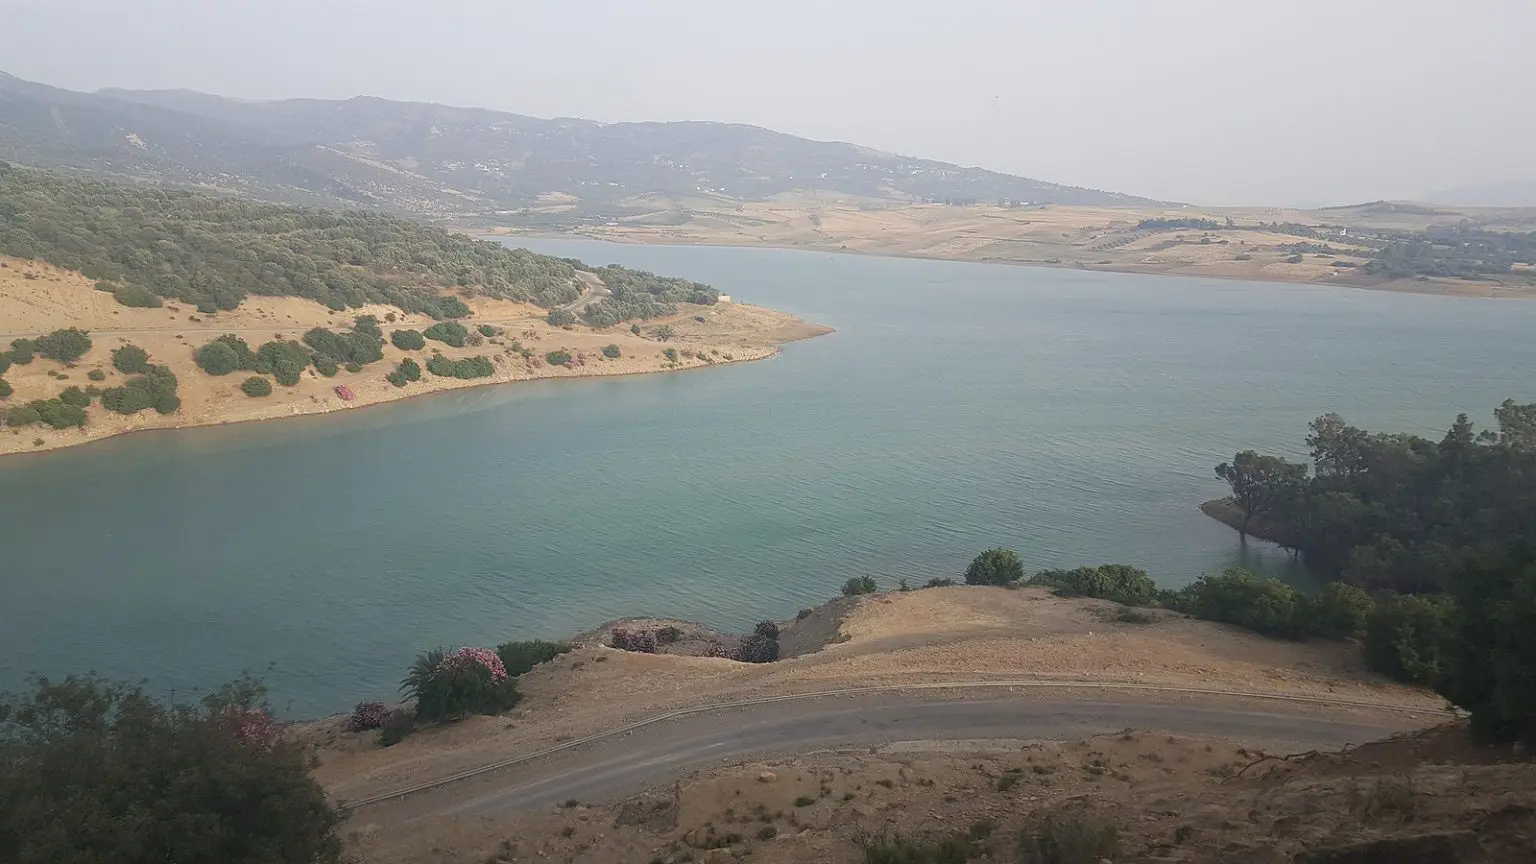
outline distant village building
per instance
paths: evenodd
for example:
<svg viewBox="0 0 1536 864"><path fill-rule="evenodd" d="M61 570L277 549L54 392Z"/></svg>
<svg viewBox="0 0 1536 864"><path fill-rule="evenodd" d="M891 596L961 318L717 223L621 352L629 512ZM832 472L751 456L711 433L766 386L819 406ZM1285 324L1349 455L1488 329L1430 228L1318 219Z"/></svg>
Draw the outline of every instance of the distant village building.
<svg viewBox="0 0 1536 864"><path fill-rule="evenodd" d="M733 302L731 296L727 294L720 294L717 299L717 303L729 303Z"/></svg>

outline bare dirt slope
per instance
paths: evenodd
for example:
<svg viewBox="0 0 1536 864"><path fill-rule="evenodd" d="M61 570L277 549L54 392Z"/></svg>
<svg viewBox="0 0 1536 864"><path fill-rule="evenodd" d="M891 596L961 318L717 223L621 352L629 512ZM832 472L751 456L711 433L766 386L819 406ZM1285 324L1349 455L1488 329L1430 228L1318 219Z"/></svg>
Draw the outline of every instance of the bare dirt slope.
<svg viewBox="0 0 1536 864"><path fill-rule="evenodd" d="M627 242L761 246L813 249L881 255L1009 263L1250 280L1333 284L1376 289L1476 296L1536 296L1528 280L1501 282L1452 279L1386 279L1355 274L1351 268L1368 260L1346 235L1328 240L1329 253L1305 253L1298 262L1286 247L1308 239L1263 229L1272 222L1411 230L1473 218L1490 225L1509 227L1499 220L1514 220L1529 231L1534 217L1525 210L1505 214L1444 208L1359 207L1312 211L1269 208L1030 206L1021 207L877 204L822 200L794 194L777 201L711 207L708 202L580 229L580 234ZM1150 231L1136 227L1148 218L1205 218L1224 226L1230 216L1232 228Z"/></svg>
<svg viewBox="0 0 1536 864"><path fill-rule="evenodd" d="M1007 740L910 742L737 763L696 772L648 792L611 802L572 801L532 813L430 818L397 832L375 825L352 832L352 846L365 861L558 861L585 864L759 861L852 864L871 861L994 862L1252 862L1256 864L1530 862L1536 838L1536 764L1502 764L1466 744L1463 729L1451 726L1343 752L1281 758L1235 742L1128 729L1119 733L1061 742ZM866 857L866 849L934 849L947 840L948 857ZM1022 846L1044 837L1066 843L1060 857L1026 857Z"/></svg>
<svg viewBox="0 0 1536 864"><path fill-rule="evenodd" d="M317 745L319 779L338 800L356 801L577 739L670 711L768 696L827 692L841 688L932 683L1041 681L1161 685L1191 689L1270 693L1408 709L1391 713L1393 724L1434 721L1444 704L1430 694L1382 681L1364 670L1350 645L1276 642L1222 626L1162 613L1149 625L1118 622L1114 603L1053 597L1044 590L954 587L862 597L835 631L814 615L804 621L821 633L822 649L773 664L745 664L719 658L634 654L603 647L582 647L526 674L518 683L526 698L516 711L502 717L478 718L419 733L388 749L377 747L372 734L345 734L341 718L311 724L305 731ZM783 639L793 640L796 624L787 624ZM1350 708L1351 716L1370 714L1368 709ZM1292 710L1279 703L1262 710Z"/></svg>
<svg viewBox="0 0 1536 864"><path fill-rule="evenodd" d="M125 308L82 275L36 262L0 257L0 347L8 347L12 339L36 336L59 328L76 327L91 331L93 350L70 367L43 359L10 368L3 377L16 391L2 406L55 397L68 386L113 386L125 378L111 366L111 350L132 343L148 351L153 363L168 365L178 376L182 408L166 417L149 410L125 417L92 405L86 428L55 431L41 424L0 431L0 454L52 449L131 431L267 419L359 407L452 388L535 379L656 372L759 359L774 355L785 342L829 332L782 313L742 303L690 308L672 319L645 322L647 334L662 325L672 326L677 335L665 343L631 333L628 324L604 330L578 326L568 330L547 325L544 310L513 302L483 298L467 300L475 314L465 325L490 324L507 332L480 345L454 348L432 341L424 351L406 352L386 344L384 361L326 379L309 369L296 387L275 386L272 397L248 398L238 388L246 373L216 377L203 373L192 360L194 349L224 333L237 333L253 347L274 339L297 339L314 326L346 330L356 315L396 316L383 330L424 329L435 322L423 315L405 315L392 307L374 306L338 313L304 298L250 296L234 311L204 317L174 301L159 309ZM422 380L397 389L383 378L404 357L413 356L423 365L435 348L451 358L487 355L497 364L494 377L466 380L424 374ZM540 358L559 348L578 359L571 367L550 365ZM346 385L357 397L349 403L335 394L335 385ZM530 362L512 350L514 339L536 355ZM603 346L619 345L619 359L603 357ZM107 379L92 383L86 374L101 369ZM678 353L675 362L664 355L668 348Z"/></svg>

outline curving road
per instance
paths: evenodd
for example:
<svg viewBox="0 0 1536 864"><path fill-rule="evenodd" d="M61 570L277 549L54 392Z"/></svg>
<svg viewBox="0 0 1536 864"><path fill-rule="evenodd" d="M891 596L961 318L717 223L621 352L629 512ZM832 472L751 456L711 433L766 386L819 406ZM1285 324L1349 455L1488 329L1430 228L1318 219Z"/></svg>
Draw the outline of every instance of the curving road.
<svg viewBox="0 0 1536 864"><path fill-rule="evenodd" d="M929 740L1063 740L1133 728L1239 740L1251 746L1284 751L1342 747L1378 739L1445 719L1433 712L1342 709L1250 699L1172 698L1114 693L1012 693L944 696L907 693L829 697L698 713L603 738L581 746L400 799L372 803L355 811L362 819L390 824L428 817L548 808L566 800L599 801L662 783L691 768L723 760L842 747Z"/></svg>

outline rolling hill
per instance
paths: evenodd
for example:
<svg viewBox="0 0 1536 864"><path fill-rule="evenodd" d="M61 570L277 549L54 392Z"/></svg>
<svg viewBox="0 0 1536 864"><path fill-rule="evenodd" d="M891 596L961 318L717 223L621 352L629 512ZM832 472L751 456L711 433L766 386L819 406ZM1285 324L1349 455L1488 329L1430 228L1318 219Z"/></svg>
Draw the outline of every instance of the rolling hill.
<svg viewBox="0 0 1536 864"><path fill-rule="evenodd" d="M813 141L752 126L708 122L604 123L575 119L542 119L486 110L358 97L344 100L242 101L193 92L107 90L87 95L0 75L0 159L173 183L200 185L288 203L360 205L426 217L487 216L556 204L558 220L579 222L644 212L658 196L676 200L701 199L716 203L758 201L799 193L867 203L929 201L1144 205L1148 200L887 153L845 143Z"/></svg>

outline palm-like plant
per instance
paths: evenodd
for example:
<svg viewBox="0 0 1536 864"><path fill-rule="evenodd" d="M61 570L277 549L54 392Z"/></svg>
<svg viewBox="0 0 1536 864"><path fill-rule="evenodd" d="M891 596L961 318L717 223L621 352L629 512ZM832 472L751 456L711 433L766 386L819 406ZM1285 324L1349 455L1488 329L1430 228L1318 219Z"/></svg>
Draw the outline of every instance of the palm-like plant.
<svg viewBox="0 0 1536 864"><path fill-rule="evenodd" d="M418 700L431 677L441 665L445 656L445 648L436 648L420 653L401 683L400 690L408 699Z"/></svg>

